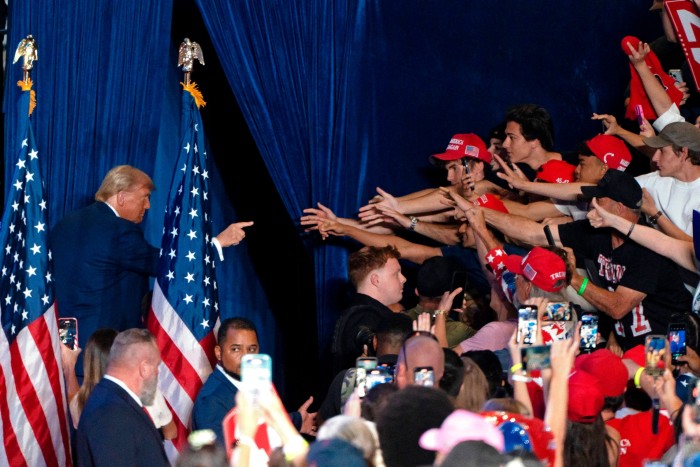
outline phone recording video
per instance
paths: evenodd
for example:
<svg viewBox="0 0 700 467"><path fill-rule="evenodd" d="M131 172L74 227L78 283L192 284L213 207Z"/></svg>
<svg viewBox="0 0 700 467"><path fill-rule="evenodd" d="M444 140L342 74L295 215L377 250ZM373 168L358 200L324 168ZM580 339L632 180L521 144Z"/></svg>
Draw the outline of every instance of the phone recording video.
<svg viewBox="0 0 700 467"><path fill-rule="evenodd" d="M666 351L666 337L661 335L650 335L645 338L645 347L646 357L645 372L651 376L657 377L662 375L665 369L665 363L664 359Z"/></svg>
<svg viewBox="0 0 700 467"><path fill-rule="evenodd" d="M78 345L77 322L77 318L59 318L58 322L59 328L59 338L61 342L72 350L74 350Z"/></svg>
<svg viewBox="0 0 700 467"><path fill-rule="evenodd" d="M521 348L522 367L523 371L530 372L536 370L541 370L550 368L550 347L545 345L541 346L534 346Z"/></svg>
<svg viewBox="0 0 700 467"><path fill-rule="evenodd" d="M538 311L536 306L523 306L518 311L518 326L516 339L518 343L521 343L527 345L533 345L536 339L537 321L537 313Z"/></svg>
<svg viewBox="0 0 700 467"><path fill-rule="evenodd" d="M669 325L668 338L670 351L673 365L678 365L678 357L686 355L686 329L684 323L673 323Z"/></svg>
<svg viewBox="0 0 700 467"><path fill-rule="evenodd" d="M545 313L541 319L542 323L541 328L543 343L550 344L554 341L564 340L570 337L573 331L572 314L572 305L568 302L555 302L547 304Z"/></svg>
<svg viewBox="0 0 700 467"><path fill-rule="evenodd" d="M598 330L598 315L594 313L584 313L581 317L581 321L582 323L580 333L580 348L583 353L590 353L596 349L596 341Z"/></svg>
<svg viewBox="0 0 700 467"><path fill-rule="evenodd" d="M358 394L360 398L363 398L366 394L369 388L367 386L367 378L369 373L373 370L377 368L377 357L360 357L356 359L355 378L355 385L358 390Z"/></svg>
<svg viewBox="0 0 700 467"><path fill-rule="evenodd" d="M434 376L434 372L432 367L418 367L414 369L414 383L417 385L424 386L433 387L435 382Z"/></svg>

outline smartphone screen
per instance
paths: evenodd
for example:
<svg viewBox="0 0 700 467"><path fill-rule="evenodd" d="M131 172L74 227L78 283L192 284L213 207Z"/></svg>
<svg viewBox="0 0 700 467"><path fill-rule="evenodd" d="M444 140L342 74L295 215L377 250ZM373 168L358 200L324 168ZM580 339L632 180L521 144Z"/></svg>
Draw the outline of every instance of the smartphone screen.
<svg viewBox="0 0 700 467"><path fill-rule="evenodd" d="M414 369L414 383L417 385L433 387L435 382L434 377L434 372L432 367L418 367Z"/></svg>
<svg viewBox="0 0 700 467"><path fill-rule="evenodd" d="M554 341L564 340L569 338L573 327L571 322L572 316L571 304L567 302L554 302L547 305L545 314L541 318L542 322L541 327L543 343L550 344Z"/></svg>
<svg viewBox="0 0 700 467"><path fill-rule="evenodd" d="M355 378L355 385L358 389L358 394L361 398L365 396L368 389L367 386L367 376L370 371L376 369L377 365L377 357L360 357L356 359Z"/></svg>
<svg viewBox="0 0 700 467"><path fill-rule="evenodd" d="M674 365L678 364L678 357L686 354L686 331L684 323L673 323L669 325L668 338L670 351L672 359L672 364Z"/></svg>
<svg viewBox="0 0 700 467"><path fill-rule="evenodd" d="M453 274L451 283L450 292L454 291L457 288L461 287L462 291L454 297L451 309L462 309L464 306L463 302L464 300L464 296L467 283L467 277L465 271L455 271Z"/></svg>
<svg viewBox="0 0 700 467"><path fill-rule="evenodd" d="M68 347L73 350L77 347L78 343L77 324L77 318L59 318L58 325L59 323L59 337L62 343Z"/></svg>
<svg viewBox="0 0 700 467"><path fill-rule="evenodd" d="M533 306L523 306L518 311L518 327L517 342L529 345L533 345L536 339L537 319L537 307Z"/></svg>
<svg viewBox="0 0 700 467"><path fill-rule="evenodd" d="M269 355L263 354L247 354L242 357L241 362L241 381L244 387L250 396L254 405L258 405L258 398L265 392L271 390L272 384L272 374L271 359Z"/></svg>
<svg viewBox="0 0 700 467"><path fill-rule="evenodd" d="M580 335L581 339L580 346L581 350L585 352L590 352L596 349L596 341L598 330L598 315L593 313L586 313L581 316L582 327L581 325Z"/></svg>
<svg viewBox="0 0 700 467"><path fill-rule="evenodd" d="M682 71L679 69L669 69L668 74L677 82L683 82L684 80L683 81Z"/></svg>
<svg viewBox="0 0 700 467"><path fill-rule="evenodd" d="M550 347L545 345L541 346L534 346L521 348L522 367L524 371L529 372L535 370L542 370L550 367Z"/></svg>
<svg viewBox="0 0 700 467"><path fill-rule="evenodd" d="M645 369L646 373L652 376L661 376L665 368L664 358L666 350L666 337L659 335L650 335L646 337L645 342L646 362Z"/></svg>
<svg viewBox="0 0 700 467"><path fill-rule="evenodd" d="M389 373L383 368L379 367L369 371L366 375L365 392L367 392L375 386L380 384L393 382L393 376Z"/></svg>

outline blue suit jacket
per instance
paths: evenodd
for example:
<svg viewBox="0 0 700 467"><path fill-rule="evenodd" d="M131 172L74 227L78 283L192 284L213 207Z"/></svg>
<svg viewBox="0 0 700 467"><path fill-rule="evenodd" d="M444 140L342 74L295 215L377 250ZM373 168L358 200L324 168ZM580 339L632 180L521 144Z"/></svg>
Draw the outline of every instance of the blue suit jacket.
<svg viewBox="0 0 700 467"><path fill-rule="evenodd" d="M78 466L145 466L150 467L169 466L161 436L151 419L130 395L114 382L103 378L93 390L82 412L77 432L76 449Z"/></svg>
<svg viewBox="0 0 700 467"><path fill-rule="evenodd" d="M74 317L78 319L78 336L80 348L85 348L85 343L96 329L105 327L119 331L135 327L143 327L141 308L142 299L148 291L148 278L157 274L159 250L148 243L138 225L125 219L117 217L106 203L98 202L68 214L53 229L50 236L50 243L53 256L58 310L61 317ZM82 376L82 358L76 366L77 373Z"/></svg>
<svg viewBox="0 0 700 467"><path fill-rule="evenodd" d="M224 443L222 424L223 419L229 411L235 407L236 403L235 398L238 390L217 367L210 375L198 394L195 400L192 413L192 426L193 430L206 429L212 429L216 434L217 440L220 444Z"/></svg>
<svg viewBox="0 0 700 467"><path fill-rule="evenodd" d="M225 416L235 407L236 403L235 399L238 390L221 371L218 366L210 375L198 394L195 400L192 413L192 430L207 429L212 429L216 434L217 440L220 444L224 443L222 423ZM298 412L291 412L289 415L294 426L299 430L302 424L302 415Z"/></svg>

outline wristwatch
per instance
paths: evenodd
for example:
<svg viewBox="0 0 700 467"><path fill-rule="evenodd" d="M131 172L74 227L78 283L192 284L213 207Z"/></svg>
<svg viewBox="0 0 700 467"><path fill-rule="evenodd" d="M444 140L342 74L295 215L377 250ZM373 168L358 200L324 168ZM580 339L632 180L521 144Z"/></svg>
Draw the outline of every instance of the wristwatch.
<svg viewBox="0 0 700 467"><path fill-rule="evenodd" d="M653 225L657 225L659 219L663 214L663 213L660 209L656 214L652 216L648 219L651 224Z"/></svg>
<svg viewBox="0 0 700 467"><path fill-rule="evenodd" d="M414 231L418 222L418 218L413 216L409 216L410 224L407 229L410 231Z"/></svg>

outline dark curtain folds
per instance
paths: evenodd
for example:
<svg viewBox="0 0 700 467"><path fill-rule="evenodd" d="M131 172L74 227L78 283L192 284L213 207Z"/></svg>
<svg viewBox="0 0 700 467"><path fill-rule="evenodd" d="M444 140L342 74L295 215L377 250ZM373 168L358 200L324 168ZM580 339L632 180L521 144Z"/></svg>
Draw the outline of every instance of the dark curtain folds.
<svg viewBox="0 0 700 467"><path fill-rule="evenodd" d="M46 157L42 159L44 176L47 181L51 224L55 224L64 213L88 204L105 173L117 164L132 164L152 174L160 116L163 80L165 76L172 8L172 0L113 2L89 0L40 1L28 0L20 2L10 2L8 49L12 55L20 39L31 33L38 42L38 58L33 73L38 105L35 113L37 144ZM21 76L20 63L8 67L5 98L6 128L5 155L14 145L15 108L7 104L16 101L18 87L14 84ZM7 182L8 167L14 163L8 157L5 162Z"/></svg>
<svg viewBox="0 0 700 467"><path fill-rule="evenodd" d="M224 2L216 0L198 0L199 7L221 63L259 149L290 216L296 220L303 209L321 201L340 214L352 213L361 202L364 194L356 188L365 184L370 133L375 112L372 100L364 98L371 93L371 81L368 77L363 42L368 24L365 16L366 2L289 1L243 2ZM330 245L315 251L317 315L316 316L320 351L328 348L339 306L337 296L344 284L346 249Z"/></svg>

